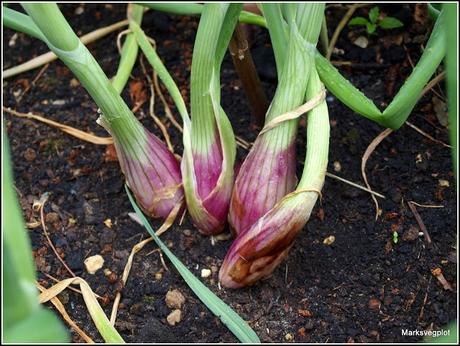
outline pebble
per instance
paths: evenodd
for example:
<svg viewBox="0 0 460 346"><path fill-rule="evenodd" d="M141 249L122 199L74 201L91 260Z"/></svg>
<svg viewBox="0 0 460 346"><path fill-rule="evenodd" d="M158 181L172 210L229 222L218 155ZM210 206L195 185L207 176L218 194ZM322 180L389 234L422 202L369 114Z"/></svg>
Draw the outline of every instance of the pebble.
<svg viewBox="0 0 460 346"><path fill-rule="evenodd" d="M84 11L84 7L82 6L80 6L76 8L74 12L76 16L77 15L81 15Z"/></svg>
<svg viewBox="0 0 460 346"><path fill-rule="evenodd" d="M287 341L291 341L295 338L294 337L291 333L287 333L285 336L285 340Z"/></svg>
<svg viewBox="0 0 460 346"><path fill-rule="evenodd" d="M341 170L341 165L339 161L334 161L333 165L334 167L334 171L336 172L340 172Z"/></svg>
<svg viewBox="0 0 460 346"><path fill-rule="evenodd" d="M449 187L450 183L449 185L449 181L443 179L439 179L438 182L439 186L444 187Z"/></svg>
<svg viewBox="0 0 460 346"><path fill-rule="evenodd" d="M24 153L24 159L25 157L26 161L31 162L35 160L37 155L36 154L35 150L31 148L27 148Z"/></svg>
<svg viewBox="0 0 460 346"><path fill-rule="evenodd" d="M173 290L169 290L166 295L165 298L166 305L170 308L175 309L180 309L185 302L185 298L182 293L179 290L175 289Z"/></svg>
<svg viewBox="0 0 460 346"><path fill-rule="evenodd" d="M204 268L204 269L201 270L201 276L202 278L206 278L210 276L212 273L213 272L209 269Z"/></svg>
<svg viewBox="0 0 460 346"><path fill-rule="evenodd" d="M328 245L328 246L334 243L335 241L335 236L332 235L328 237L323 240L323 244Z"/></svg>
<svg viewBox="0 0 460 346"><path fill-rule="evenodd" d="M363 36L359 36L358 38L353 41L353 44L361 48L367 48L369 42L367 38Z"/></svg>
<svg viewBox="0 0 460 346"><path fill-rule="evenodd" d="M184 229L183 232L184 235L187 236L191 236L192 232L190 229Z"/></svg>
<svg viewBox="0 0 460 346"><path fill-rule="evenodd" d="M181 320L182 314L181 310L177 309L174 309L167 317L167 321L169 325L173 326L180 322Z"/></svg>
<svg viewBox="0 0 460 346"><path fill-rule="evenodd" d="M102 256L98 255L93 255L95 256L88 257L84 262L86 269L89 274L94 274L100 269L101 269L104 263L104 260Z"/></svg>

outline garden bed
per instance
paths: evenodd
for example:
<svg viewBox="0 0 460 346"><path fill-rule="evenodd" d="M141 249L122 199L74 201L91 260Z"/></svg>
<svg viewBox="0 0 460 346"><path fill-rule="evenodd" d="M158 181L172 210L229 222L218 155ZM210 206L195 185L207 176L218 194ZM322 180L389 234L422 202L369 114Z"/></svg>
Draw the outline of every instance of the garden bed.
<svg viewBox="0 0 460 346"><path fill-rule="evenodd" d="M384 139L367 162L367 174L371 188L387 197L379 200L383 214L375 222L375 207L370 194L334 179L326 178L322 202L316 206L307 225L298 237L288 257L270 277L251 287L237 290L219 289L217 275L231 240L213 242L196 231L187 215L182 225L178 221L161 238L198 278L202 269L211 269L212 275L202 279L207 286L242 316L264 342L413 342L421 338L403 336L401 330L439 330L456 317L456 193L450 149L404 125ZM11 145L15 182L26 221L40 220L32 211L32 202L48 191L49 199L44 209L50 237L71 269L86 280L95 292L106 298L104 307L108 317L120 283L100 270L92 276L85 271L83 261L90 255L101 254L105 261L104 266L120 277L132 247L148 233L128 216L132 209L124 189L124 180L113 154L107 147L89 144L36 121L17 118L5 113L5 126ZM236 338L196 297L166 259L166 270L151 243L136 255L130 276L124 290L115 327L127 342L236 342ZM370 39L368 48L361 48L351 43L347 26L341 34L333 60L353 62L338 69L380 107L387 105L411 71L410 60L417 62L431 25L422 25L418 6L386 4L381 9L405 22L405 28L381 32ZM25 113L31 112L101 136L108 136L96 123L97 107L62 62L52 62L32 85L39 69L4 80L4 105ZM362 185L361 158L370 142L385 129L348 109L332 96L327 96L332 129L328 171ZM190 65L198 18L148 11L141 27L156 41L159 55L175 79L188 104ZM236 135L251 143L258 134L244 94L228 53L222 68L222 104L232 123ZM80 35L125 18L125 5L85 4L81 13L78 3L59 6L73 27ZM29 230L40 282L46 287L54 283L46 274L61 280L69 276L48 245L40 225ZM265 89L271 99L276 85L276 72L267 30L256 28L251 31L252 52ZM25 35L6 29L4 36L4 69L18 64L47 51L45 45ZM409 118L411 123L440 141L448 143L448 130L440 124L433 105L433 94L430 90L420 101ZM145 126L161 137L148 112L149 90L145 76L138 62L123 96L130 106L134 98L147 100L136 114ZM81 295L68 290L59 296L74 321L96 341L102 341L89 316ZM114 76L119 60L114 33L88 46L108 76ZM172 289L179 289L185 297L181 322L172 327L165 319L171 311L165 304L165 294ZM419 226L407 201L440 208L416 207L433 241L430 245L412 229ZM181 135L166 119L158 96L154 110L165 122L177 153L182 152ZM297 138L299 177L305 152L305 126L303 122ZM327 10L330 36L345 10L333 7ZM439 267L454 291L446 290L431 272ZM241 162L248 151L239 147L237 159ZM336 240L328 246L322 242L332 235ZM153 227L159 227L160 221L152 220ZM356 11L365 15L368 7ZM80 342L78 335L73 334L73 341ZM395 230L399 241L394 241Z"/></svg>

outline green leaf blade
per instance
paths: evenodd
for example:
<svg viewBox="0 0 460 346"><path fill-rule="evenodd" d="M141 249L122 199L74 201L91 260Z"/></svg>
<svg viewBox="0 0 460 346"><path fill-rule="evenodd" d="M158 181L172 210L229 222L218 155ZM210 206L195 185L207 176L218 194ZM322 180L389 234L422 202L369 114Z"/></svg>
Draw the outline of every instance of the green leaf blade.
<svg viewBox="0 0 460 346"><path fill-rule="evenodd" d="M351 19L348 24L350 26L366 26L369 22L366 18L362 17L355 17Z"/></svg>
<svg viewBox="0 0 460 346"><path fill-rule="evenodd" d="M393 17L385 17L380 21L378 25L382 28L385 29L392 29L402 27L405 25L402 22L397 19Z"/></svg>
<svg viewBox="0 0 460 346"><path fill-rule="evenodd" d="M369 18L371 23L376 23L380 13L378 6L374 6L369 12Z"/></svg>
<svg viewBox="0 0 460 346"><path fill-rule="evenodd" d="M373 34L375 31L377 27L377 25L372 23L368 23L367 22L366 27L368 34Z"/></svg>

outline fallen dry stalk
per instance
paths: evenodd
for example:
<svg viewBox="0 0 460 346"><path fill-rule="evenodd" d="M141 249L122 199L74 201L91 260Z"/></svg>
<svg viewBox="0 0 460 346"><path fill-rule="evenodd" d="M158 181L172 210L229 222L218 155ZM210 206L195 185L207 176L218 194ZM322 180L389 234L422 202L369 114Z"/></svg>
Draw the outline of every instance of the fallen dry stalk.
<svg viewBox="0 0 460 346"><path fill-rule="evenodd" d="M106 342L115 342L119 343L123 341L115 329L111 326L109 321L103 310L99 304L94 293L91 288L85 280L79 277L75 277L62 280L53 286L43 291L39 296L39 303L44 303L55 297L72 284L77 284L79 285L87 308L94 323Z"/></svg>
<svg viewBox="0 0 460 346"><path fill-rule="evenodd" d="M150 237L138 243L133 247L129 256L123 272L122 279L123 286L125 286L129 276L130 271L132 267L134 256L137 253L146 245L151 242L154 238ZM174 222L178 213L182 207L183 203L179 203L171 212L155 234L159 236L169 229ZM121 299L121 292L117 292L114 302L111 314L110 321L111 325L114 326L116 320L118 309L119 304Z"/></svg>
<svg viewBox="0 0 460 346"><path fill-rule="evenodd" d="M328 172L326 172L326 176L340 181L367 192L378 197L385 199L386 197L383 195L370 189L371 188L367 188L355 183L338 176Z"/></svg>
<svg viewBox="0 0 460 346"><path fill-rule="evenodd" d="M113 144L113 140L112 137L99 137L77 129L70 126L61 124L57 122L38 115L27 113L23 113L12 110L6 107L3 107L3 111L15 116L23 118L33 119L52 126L57 128L66 133L83 140L97 145L106 145Z"/></svg>
<svg viewBox="0 0 460 346"><path fill-rule="evenodd" d="M57 283L61 281L51 275L47 273L42 272L42 274L49 278L50 279ZM82 294L82 292L78 289L71 286L68 287L68 288L73 291L77 293ZM95 297L98 299L103 300L105 299L99 295L95 293Z"/></svg>
<svg viewBox="0 0 460 346"><path fill-rule="evenodd" d="M76 333L80 335L87 343L95 343L83 330L79 328L79 327L70 317L65 309L64 305L61 302L58 297L54 297L50 299L50 301L55 307L64 319ZM43 292L47 289L38 283L37 284L37 288L42 292Z"/></svg>
<svg viewBox="0 0 460 346"><path fill-rule="evenodd" d="M6 79L18 74L34 69L51 62L57 59L57 56L52 52L48 52L17 66L8 69L3 72L3 78ZM80 39L85 45L93 42L123 27L128 25L128 20L124 20L113 24L106 27L100 28L80 37Z"/></svg>
<svg viewBox="0 0 460 346"><path fill-rule="evenodd" d="M445 278L442 272L441 268L436 268L431 270L432 273L441 284L445 290L448 290L453 291L453 289L451 285Z"/></svg>
<svg viewBox="0 0 460 346"><path fill-rule="evenodd" d="M432 241L430 236L424 223L420 215L416 209L415 205L411 202L407 202L407 203L413 214L418 224L424 235L425 240L427 244L427 245L431 245Z"/></svg>
<svg viewBox="0 0 460 346"><path fill-rule="evenodd" d="M411 203L419 207L424 208L444 208L444 205L435 205L421 204L414 201L409 201L409 203Z"/></svg>
<svg viewBox="0 0 460 346"><path fill-rule="evenodd" d="M168 132L165 125L160 118L156 115L154 110L155 102L155 93L153 79L149 76L142 60L140 60L142 70L149 84L150 92L151 96L149 102L149 114L153 119L155 123L162 133L167 145L169 150L174 154L174 149ZM153 78L157 77L156 76L156 72L154 70L153 74Z"/></svg>
<svg viewBox="0 0 460 346"><path fill-rule="evenodd" d="M368 189L371 189L370 185L368 182L366 172L365 173L366 165L368 159L377 146L389 135L394 131L390 129L386 129L378 135L369 145L366 150L362 158L361 169L362 176L366 185ZM376 209L375 221L376 219L377 221L379 214L380 216L380 210L378 202L373 193L371 196L374 202Z"/></svg>
<svg viewBox="0 0 460 346"><path fill-rule="evenodd" d="M436 139L419 128L410 122L408 121L407 121L404 123L422 135L430 140L439 144L443 146L448 148L452 148L452 146L445 143L441 141Z"/></svg>
<svg viewBox="0 0 460 346"><path fill-rule="evenodd" d="M34 206L33 204L34 209L39 210L40 214L40 218L43 232L49 244L57 258L69 273L74 277L76 277L75 273L72 271L63 259L59 254L56 249L48 234L45 222L44 213L44 207L48 198L48 193L44 193L46 194L43 194L39 201L34 202Z"/></svg>

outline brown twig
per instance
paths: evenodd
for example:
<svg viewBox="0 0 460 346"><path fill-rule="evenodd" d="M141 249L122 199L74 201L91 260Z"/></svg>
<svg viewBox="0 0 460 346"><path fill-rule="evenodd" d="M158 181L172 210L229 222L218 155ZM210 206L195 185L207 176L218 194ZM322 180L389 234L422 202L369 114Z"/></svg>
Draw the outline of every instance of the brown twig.
<svg viewBox="0 0 460 346"><path fill-rule="evenodd" d="M326 176L341 181L354 187L362 190L367 192L371 194L379 197L384 199L387 198L383 195L374 191L369 188L364 187L360 185L338 176L328 172L326 172Z"/></svg>
<svg viewBox="0 0 460 346"><path fill-rule="evenodd" d="M75 137L94 144L101 145L106 145L113 144L113 140L112 137L102 137L96 136L72 127L54 121L38 115L27 113L23 113L12 110L6 107L3 107L3 111L12 115L23 118L33 119L52 126L57 128L62 131Z"/></svg>
<svg viewBox="0 0 460 346"><path fill-rule="evenodd" d="M432 242L431 238L423 221L415 206L412 202L408 201L407 203L415 218L418 224L424 235L425 240L428 246L432 244Z"/></svg>
<svg viewBox="0 0 460 346"><path fill-rule="evenodd" d="M422 319L424 312L424 308L426 304L428 296L428 290L432 279L431 275L430 277L425 294L422 306L420 310L420 312L417 321L418 323Z"/></svg>
<svg viewBox="0 0 460 346"><path fill-rule="evenodd" d="M437 143L445 147L452 148L452 146L445 143L441 141L436 139L419 128L410 122L406 120L405 123L407 125L425 137L436 143Z"/></svg>
<svg viewBox="0 0 460 346"><path fill-rule="evenodd" d="M419 207L424 208L444 208L444 205L433 205L421 204L414 201L411 201L409 202Z"/></svg>
<svg viewBox="0 0 460 346"><path fill-rule="evenodd" d="M236 70L250 105L251 111L255 119L258 126L263 126L265 119L265 115L267 111L269 104L262 86L254 64L247 40L243 29L241 25L237 25L236 27L229 45L229 50Z"/></svg>
<svg viewBox="0 0 460 346"><path fill-rule="evenodd" d="M447 72L443 71L432 79L425 87L422 91L419 97L419 101L428 91L432 90L438 97L443 98L442 96L438 94L434 89L433 91L434 86L435 86L440 82L445 79L446 75L446 73Z"/></svg>
<svg viewBox="0 0 460 346"><path fill-rule="evenodd" d="M70 325L70 327L74 329L76 333L80 335L87 343L94 343L94 341L81 329L79 327L70 317L67 312L64 306L58 297L53 297L50 301L55 307L61 315L66 322ZM41 292L43 292L47 289L38 283L37 284L36 283L37 287Z"/></svg>
<svg viewBox="0 0 460 346"><path fill-rule="evenodd" d="M168 147L171 152L174 153L174 149L170 139L170 137L165 125L161 120L155 113L154 109L155 101L155 92L153 84L153 79L149 76L142 60L141 61L141 67L146 78L149 84L150 92L151 94L149 104L149 113L158 127L162 133ZM153 77L155 77L156 73L154 70Z"/></svg>
<svg viewBox="0 0 460 346"><path fill-rule="evenodd" d="M441 95L435 90L432 88L443 79L445 75L445 71L444 71L432 79L422 91L419 97L420 100L429 90L432 90L434 94L438 96L439 98L443 99L445 98ZM412 68L413 70L415 66L415 65L410 55L408 48L404 44L403 47L405 49L407 56L408 61ZM444 73L444 76L440 77L439 76L443 75ZM439 80L437 79L440 78Z"/></svg>
<svg viewBox="0 0 460 346"><path fill-rule="evenodd" d="M390 129L387 129L382 132L370 143L365 152L362 158L361 166L361 170L362 176L366 185L369 189L371 188L368 182L366 172L365 172L367 160L378 145L389 135L394 131ZM372 194L371 196L374 202L376 209L375 220L377 220L379 215L380 215L380 210L378 202L374 195Z"/></svg>
<svg viewBox="0 0 460 346"><path fill-rule="evenodd" d="M36 76L32 81L25 89L17 99L17 103L18 103L22 100L25 95L36 83L39 79L49 67L49 63L48 63L41 69L40 70Z"/></svg>
<svg viewBox="0 0 460 346"><path fill-rule="evenodd" d="M39 209L40 211L40 217L42 225L43 232L50 246L58 259L70 274L74 277L76 277L75 273L71 270L61 256L60 256L51 240L47 231L44 216L44 207L48 198L47 196L45 197L40 199Z"/></svg>

